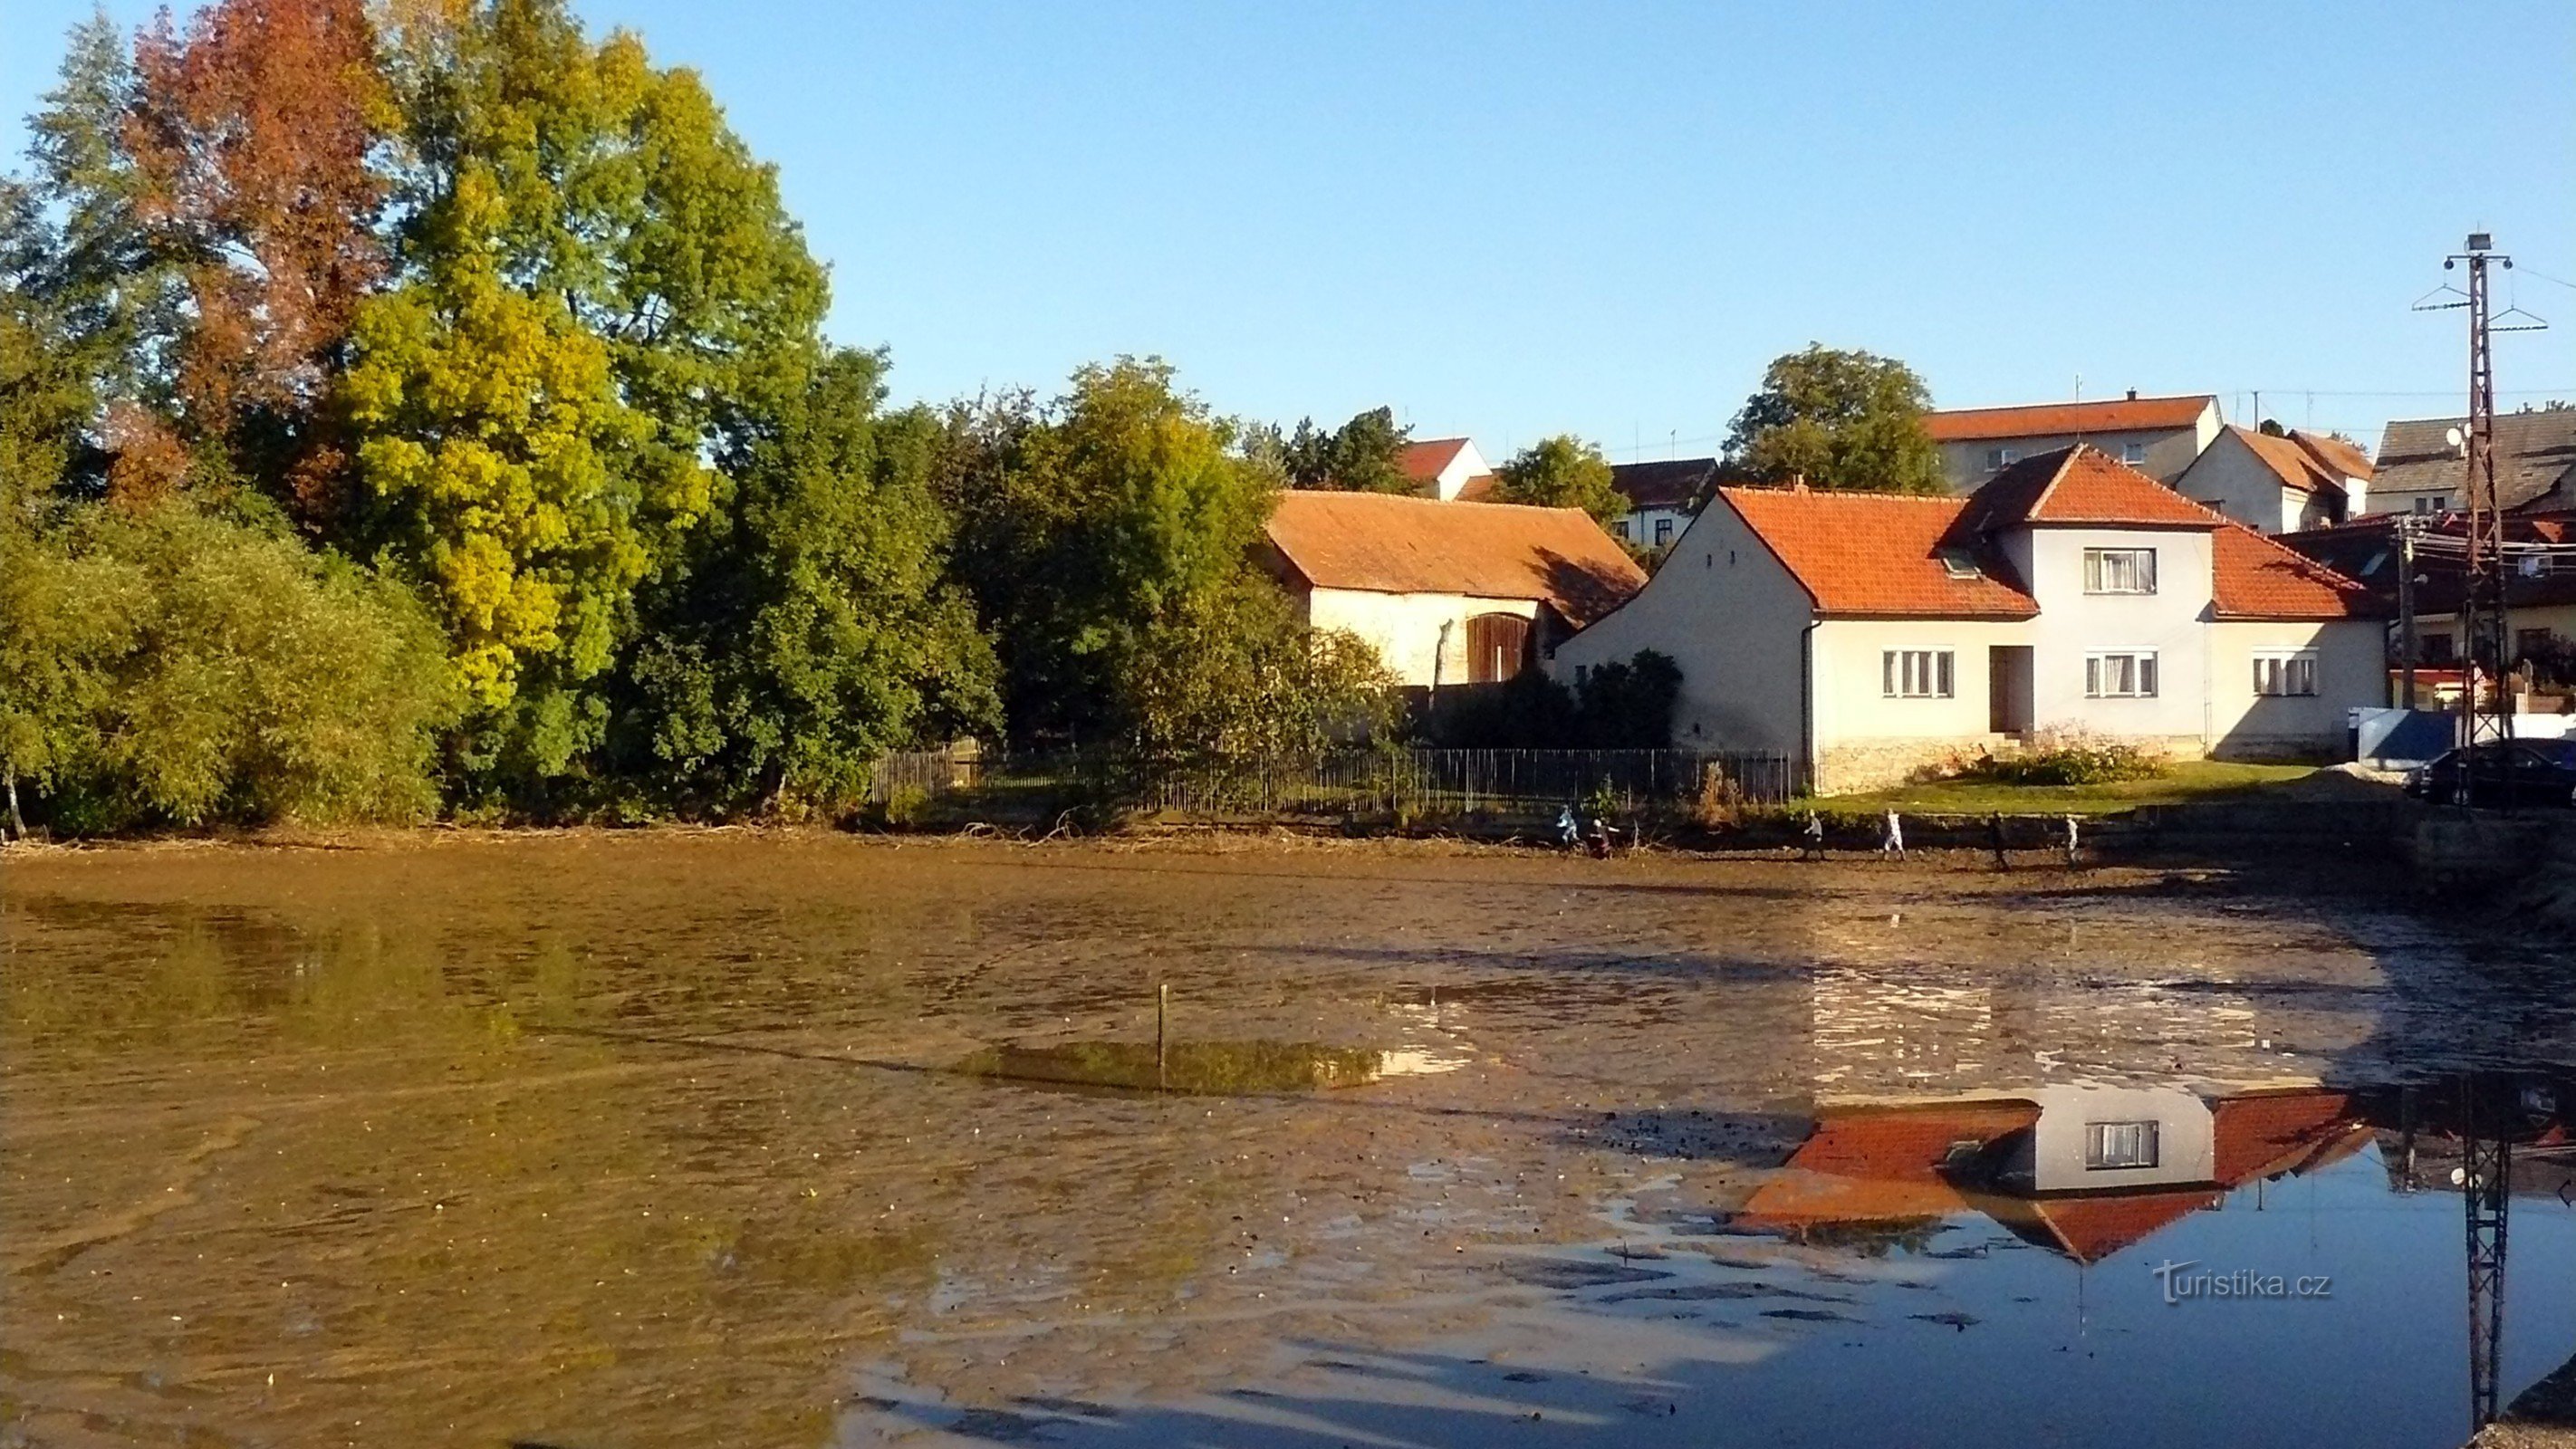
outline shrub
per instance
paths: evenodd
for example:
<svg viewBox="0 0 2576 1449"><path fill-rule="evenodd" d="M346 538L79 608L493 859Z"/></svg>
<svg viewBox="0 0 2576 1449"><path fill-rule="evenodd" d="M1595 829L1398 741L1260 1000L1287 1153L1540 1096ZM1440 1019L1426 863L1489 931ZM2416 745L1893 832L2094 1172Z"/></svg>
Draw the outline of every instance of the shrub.
<svg viewBox="0 0 2576 1449"><path fill-rule="evenodd" d="M2082 731L2063 731L2039 736L2027 750L2005 757L1984 756L1962 773L1970 777L2017 785L2085 785L2154 778L2165 772L2166 763L2159 754L2138 745Z"/></svg>

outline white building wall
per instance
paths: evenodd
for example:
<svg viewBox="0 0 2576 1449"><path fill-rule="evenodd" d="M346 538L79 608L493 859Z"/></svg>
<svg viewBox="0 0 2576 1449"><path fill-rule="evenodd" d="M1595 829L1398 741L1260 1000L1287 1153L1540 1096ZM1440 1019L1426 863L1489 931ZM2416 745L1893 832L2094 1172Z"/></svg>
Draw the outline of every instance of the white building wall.
<svg viewBox="0 0 2576 1449"><path fill-rule="evenodd" d="M1637 508L1613 522L1611 532L1623 542L1646 549L1676 542L1689 525L1689 515L1682 508ZM1669 525L1667 537L1659 542L1656 536L1656 527L1660 523Z"/></svg>
<svg viewBox="0 0 2576 1449"><path fill-rule="evenodd" d="M1432 495L1443 501L1454 501L1467 481L1492 471L1473 441L1465 441L1449 464L1433 480Z"/></svg>
<svg viewBox="0 0 2576 1449"><path fill-rule="evenodd" d="M1721 501L1710 504L1686 529L1644 589L1616 611L1559 645L1548 666L1552 676L1571 685L1576 669L1625 660L1642 650L1654 649L1675 659L1683 678L1674 716L1675 745L1687 748L1804 752L1804 635L1813 614L1808 594L1730 508Z"/></svg>
<svg viewBox="0 0 2576 1449"><path fill-rule="evenodd" d="M2200 1098L2183 1089L2052 1086L2031 1093L2041 1111L2031 1139L2030 1182L2034 1192L2101 1190L2212 1182L2215 1174L2215 1124L2213 1111ZM2086 1167L2088 1140L2093 1124L2149 1122L2157 1124L2158 1160L2155 1166L2120 1169Z"/></svg>
<svg viewBox="0 0 2576 1449"><path fill-rule="evenodd" d="M1309 591L1306 601L1306 621L1316 629L1344 629L1372 645L1402 686L1456 685L1468 681L1467 620L1478 615L1501 613L1536 620L1538 602L1526 599L1493 599L1441 594L1396 594L1319 588Z"/></svg>
<svg viewBox="0 0 2576 1449"><path fill-rule="evenodd" d="M2029 628L2033 655L2033 722L2038 729L2077 728L2126 737L2168 741L2174 748L2194 747L2209 737L2207 628L2213 576L2213 539L2207 530L2132 530L2038 527L2009 534L2006 549L2043 611ZM2151 650L2158 656L2158 694L2151 698L2092 698L2086 694L2086 656L2112 650ZM2148 548L2156 551L2158 592L2151 595L2086 594L2084 554L2090 548Z"/></svg>
<svg viewBox="0 0 2576 1449"><path fill-rule="evenodd" d="M2349 709L2387 704L2385 625L2376 619L2322 622L2222 621L2210 624L2212 755L2234 758L2264 758L2339 750L2347 735ZM2317 693L2313 696L2262 696L2255 693L2255 661L2258 656L2290 654L2311 650L2317 657Z"/></svg>

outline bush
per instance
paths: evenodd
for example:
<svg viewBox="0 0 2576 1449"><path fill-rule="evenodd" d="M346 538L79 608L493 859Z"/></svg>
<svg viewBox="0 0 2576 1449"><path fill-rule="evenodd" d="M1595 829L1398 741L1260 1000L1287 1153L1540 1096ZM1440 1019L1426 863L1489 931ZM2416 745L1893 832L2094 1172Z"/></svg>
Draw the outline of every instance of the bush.
<svg viewBox="0 0 2576 1449"><path fill-rule="evenodd" d="M1984 756L1962 771L1968 777L2009 784L2055 786L2100 784L2154 778L2164 773L2167 764L2159 754L2135 744L2085 732L2072 731L2040 736L2025 751L2005 757Z"/></svg>

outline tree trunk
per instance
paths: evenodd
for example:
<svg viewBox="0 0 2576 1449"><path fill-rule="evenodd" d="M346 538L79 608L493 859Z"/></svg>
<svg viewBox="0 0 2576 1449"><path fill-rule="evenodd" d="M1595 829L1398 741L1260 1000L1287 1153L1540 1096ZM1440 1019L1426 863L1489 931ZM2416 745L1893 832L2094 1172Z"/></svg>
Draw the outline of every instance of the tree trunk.
<svg viewBox="0 0 2576 1449"><path fill-rule="evenodd" d="M20 809L14 766L0 771L5 777L8 833L5 838L24 841L28 833Z"/></svg>

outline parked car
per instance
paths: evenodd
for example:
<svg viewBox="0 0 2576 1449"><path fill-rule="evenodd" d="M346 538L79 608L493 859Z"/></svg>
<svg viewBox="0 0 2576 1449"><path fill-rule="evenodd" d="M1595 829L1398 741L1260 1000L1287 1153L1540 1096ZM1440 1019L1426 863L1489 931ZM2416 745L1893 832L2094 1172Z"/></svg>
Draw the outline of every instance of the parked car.
<svg viewBox="0 0 2576 1449"><path fill-rule="evenodd" d="M2513 804L2519 806L2576 806L2576 739L2493 742L2451 750L2407 775L2406 792L2439 803Z"/></svg>

